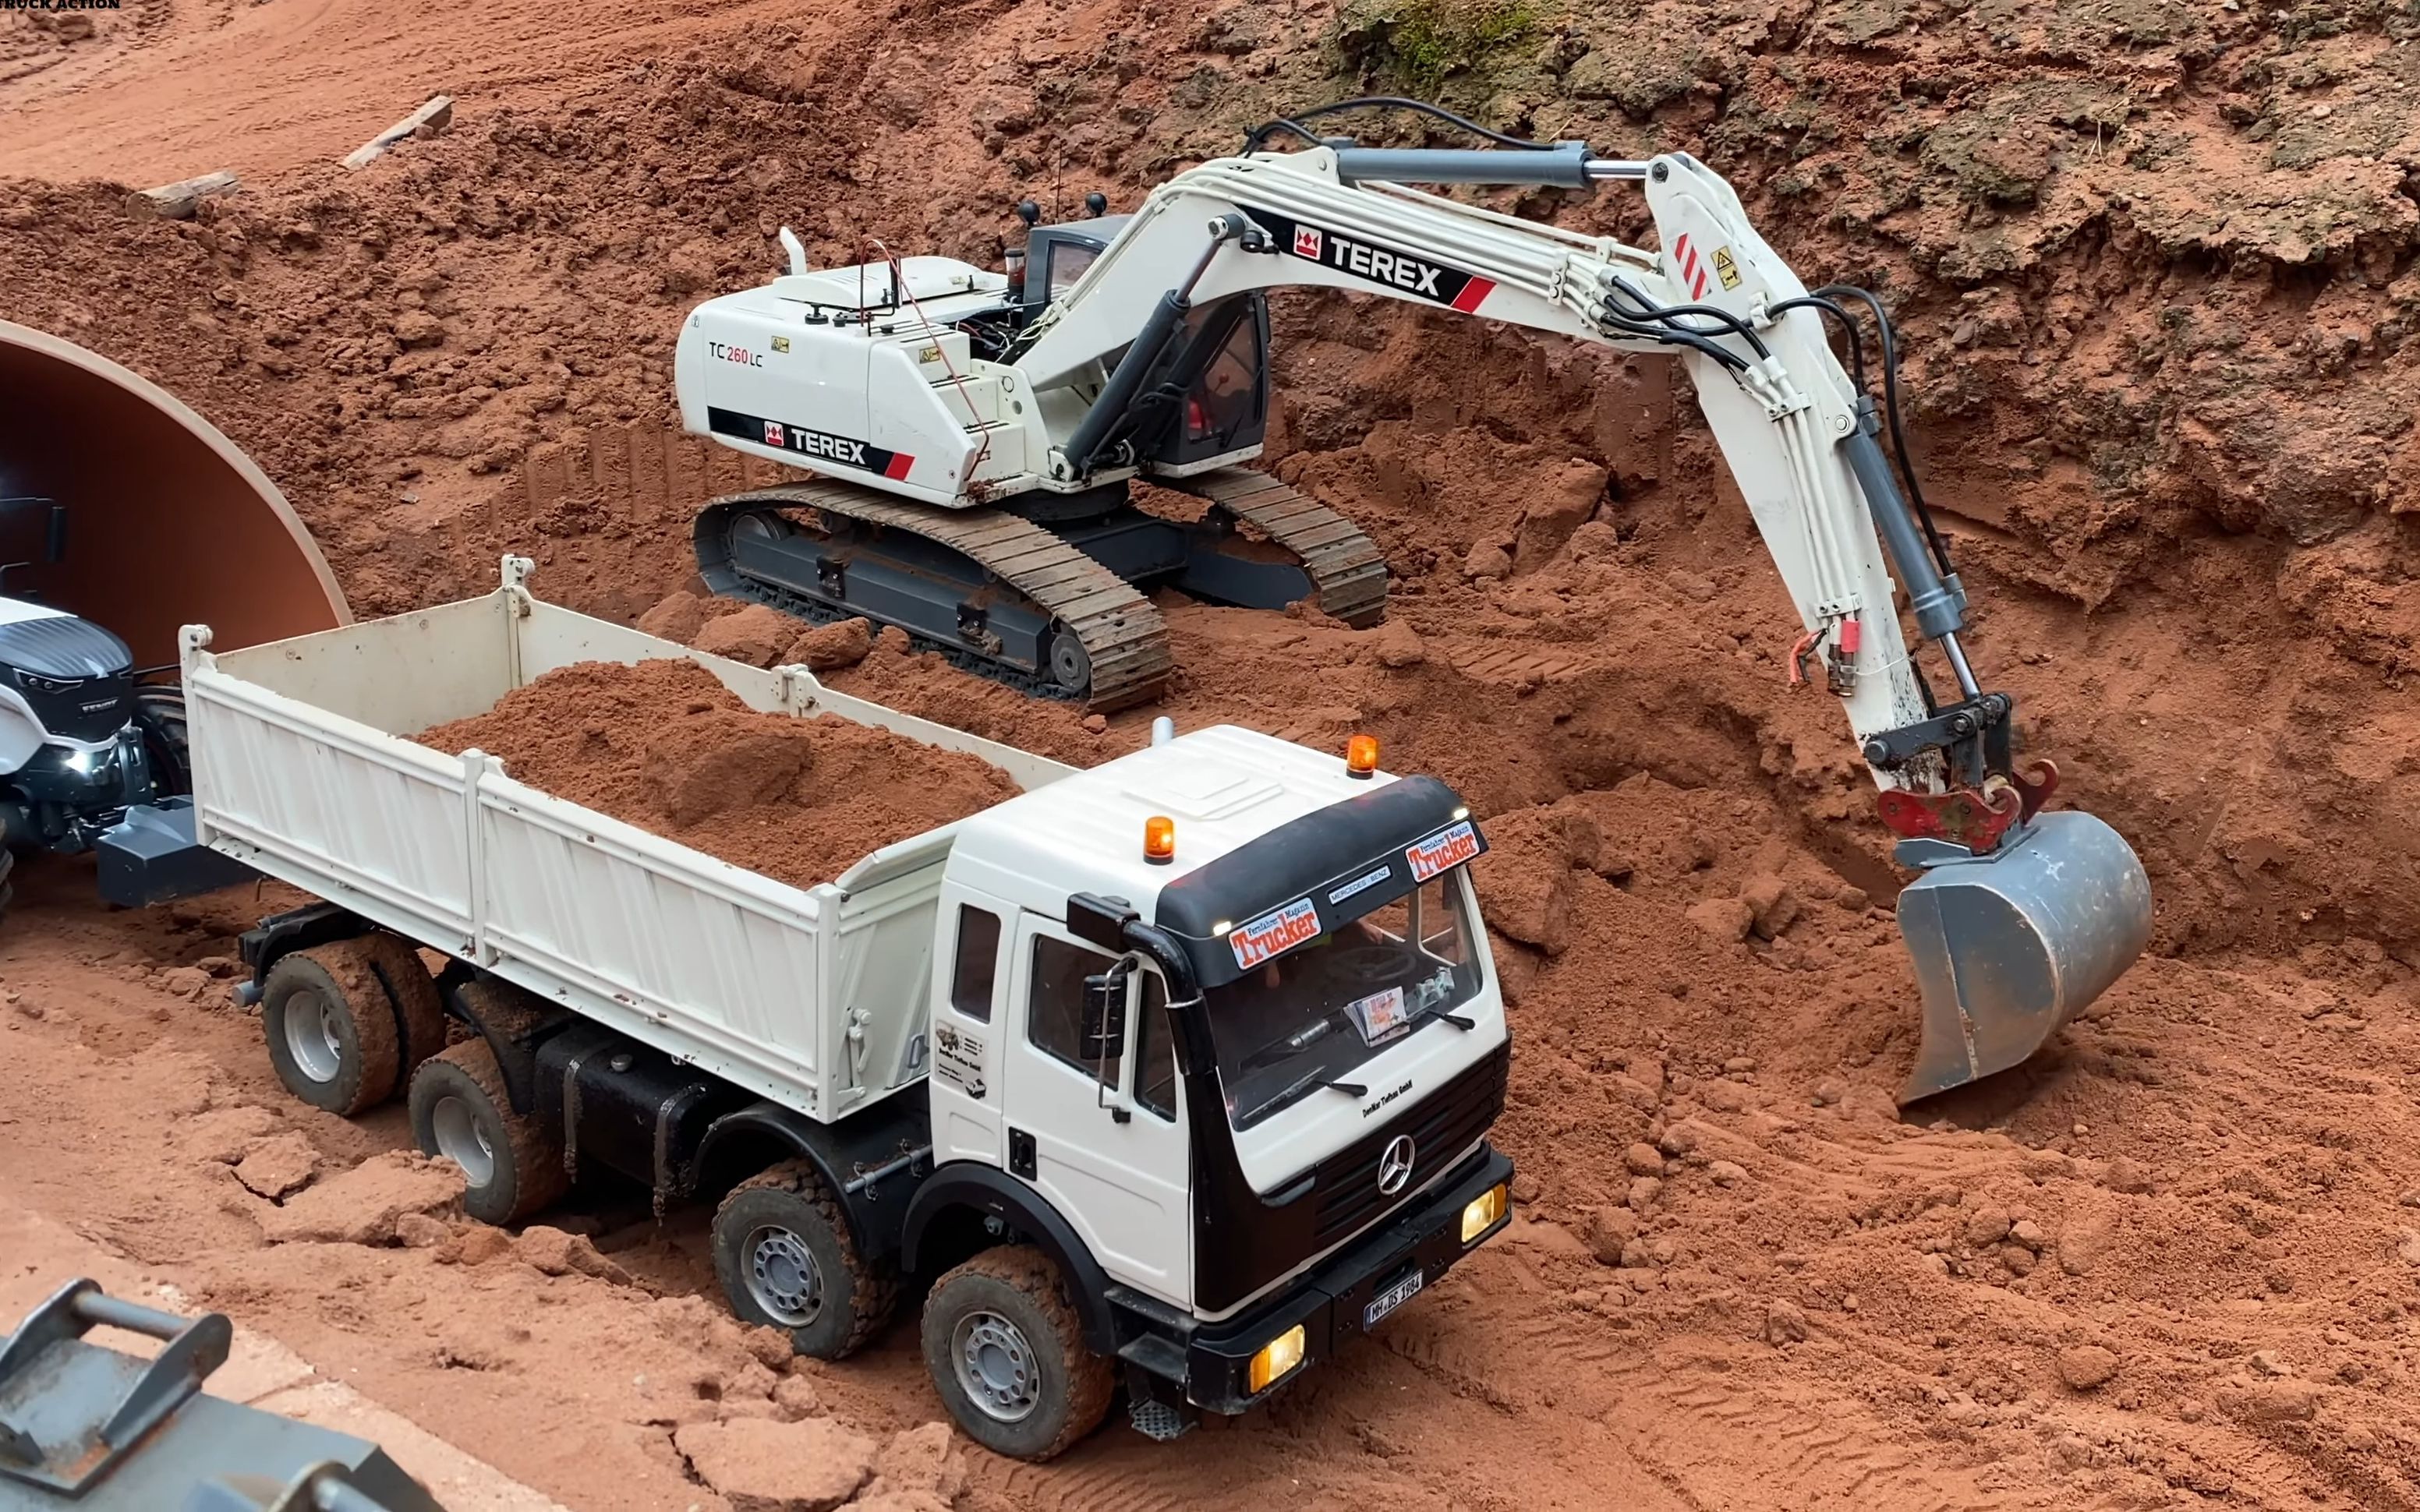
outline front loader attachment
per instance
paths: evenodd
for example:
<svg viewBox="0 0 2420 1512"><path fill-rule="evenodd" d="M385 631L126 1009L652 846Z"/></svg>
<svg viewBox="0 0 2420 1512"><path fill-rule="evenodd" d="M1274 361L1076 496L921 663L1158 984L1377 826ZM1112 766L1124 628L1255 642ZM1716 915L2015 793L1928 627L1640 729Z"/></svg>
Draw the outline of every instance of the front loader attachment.
<svg viewBox="0 0 2420 1512"><path fill-rule="evenodd" d="M2145 948L2150 933L2151 903L2147 872L2128 843L2109 825L2087 813L2065 810L2040 813L1987 856L1968 856L1946 845L1911 841L1901 854L1920 848L1928 871L1899 896L1898 917L1922 997L1923 1029L1916 1062L1898 1099L1904 1105L2021 1063L2121 976Z"/></svg>

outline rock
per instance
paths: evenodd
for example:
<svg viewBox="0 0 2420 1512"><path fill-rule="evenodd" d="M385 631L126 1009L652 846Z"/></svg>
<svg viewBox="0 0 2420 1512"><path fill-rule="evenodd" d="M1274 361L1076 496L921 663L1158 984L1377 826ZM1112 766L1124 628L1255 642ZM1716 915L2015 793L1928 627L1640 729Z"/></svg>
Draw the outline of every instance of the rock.
<svg viewBox="0 0 2420 1512"><path fill-rule="evenodd" d="M1533 1172L1524 1169L1516 1173L1512 1184L1510 1196L1515 1204L1527 1205L1535 1203L1541 1196L1543 1189L1541 1180Z"/></svg>
<svg viewBox="0 0 2420 1512"><path fill-rule="evenodd" d="M1087 715L1080 722L1081 726L1089 734L1105 734L1109 725L1106 716L1098 714Z"/></svg>
<svg viewBox="0 0 2420 1512"><path fill-rule="evenodd" d="M319 1152L300 1131L289 1131L260 1140L234 1168L238 1180L257 1196L275 1202L306 1186L316 1174Z"/></svg>
<svg viewBox="0 0 2420 1512"><path fill-rule="evenodd" d="M1870 906L1870 896L1866 890L1854 885L1843 884L1835 894L1834 900L1839 908L1852 913L1862 913Z"/></svg>
<svg viewBox="0 0 2420 1512"><path fill-rule="evenodd" d="M799 639L796 621L767 605L753 603L737 611L711 619L693 635L690 643L699 651L734 659L761 668L773 666L784 650Z"/></svg>
<svg viewBox="0 0 2420 1512"><path fill-rule="evenodd" d="M2115 1236L2114 1225L2106 1214L2094 1212L2070 1214L2059 1234L2056 1248L2060 1269L2071 1276L2083 1276L2091 1273L2106 1253Z"/></svg>
<svg viewBox="0 0 2420 1512"><path fill-rule="evenodd" d="M787 1375L775 1383L771 1399L783 1416L792 1420L821 1415L824 1410L814 1384L809 1378L801 1375Z"/></svg>
<svg viewBox="0 0 2420 1512"><path fill-rule="evenodd" d="M645 635L687 644L709 620L708 600L695 594L680 591L669 595L643 613L636 622L636 628Z"/></svg>
<svg viewBox="0 0 2420 1512"><path fill-rule="evenodd" d="M543 1274L558 1276L576 1273L628 1285L628 1274L597 1251L590 1239L544 1225L532 1225L512 1244L518 1257Z"/></svg>
<svg viewBox="0 0 2420 1512"><path fill-rule="evenodd" d="M2102 1178L2102 1184L2113 1191L2129 1195L2149 1195L2154 1187L2148 1170L2132 1158L2120 1155L2108 1162Z"/></svg>
<svg viewBox="0 0 2420 1512"><path fill-rule="evenodd" d="M199 998L211 984L212 979L209 973L197 966L177 966L163 972L161 979L162 988L169 994L191 1000Z"/></svg>
<svg viewBox="0 0 2420 1512"><path fill-rule="evenodd" d="M424 1213L407 1212L397 1216L395 1227L396 1238L406 1248L432 1248L444 1244L452 1236L452 1230L443 1223Z"/></svg>
<svg viewBox="0 0 2420 1512"><path fill-rule="evenodd" d="M2398 1203L2406 1207L2420 1208L2420 1185L2405 1190L2398 1197Z"/></svg>
<svg viewBox="0 0 2420 1512"><path fill-rule="evenodd" d="M187 1153L197 1159L233 1165L243 1158L253 1147L277 1125L275 1117L269 1109L256 1104L245 1104L206 1111L185 1123L179 1139Z"/></svg>
<svg viewBox="0 0 2420 1512"><path fill-rule="evenodd" d="M1997 1243L2008 1237L2012 1227L2010 1217L2005 1210L1991 1206L1983 1206L1970 1214L1963 1227L1963 1237L1966 1243L1978 1248Z"/></svg>
<svg viewBox="0 0 2420 1512"><path fill-rule="evenodd" d="M1750 911L1752 930L1761 938L1770 940L1782 933L1796 917L1798 906L1786 883L1775 873L1763 872L1750 877L1740 891L1739 900Z"/></svg>
<svg viewBox="0 0 2420 1512"><path fill-rule="evenodd" d="M2011 1224L2008 1236L2018 1243L2038 1254L2049 1242L2043 1231L2032 1219L2024 1219Z"/></svg>
<svg viewBox="0 0 2420 1512"><path fill-rule="evenodd" d="M1482 916L1500 933L1555 955L1567 948L1578 903L1576 870L1595 866L1603 840L1594 820L1575 803L1512 811L1487 822L1488 853L1473 864Z"/></svg>
<svg viewBox="0 0 2420 1512"><path fill-rule="evenodd" d="M1638 1236L1639 1214L1626 1208L1603 1207L1594 1210L1588 1218L1586 1240L1590 1254L1599 1263L1611 1266L1620 1264L1625 1247Z"/></svg>
<svg viewBox="0 0 2420 1512"><path fill-rule="evenodd" d="M968 1470L950 1424L935 1421L892 1435L875 1457L875 1479L855 1505L861 1508L872 1499L889 1495L925 1496L947 1507L968 1489Z"/></svg>
<svg viewBox="0 0 2420 1512"><path fill-rule="evenodd" d="M1370 639L1374 656L1381 666L1389 669L1403 669L1418 665L1425 661L1425 648L1419 635L1406 624L1399 620L1389 620L1365 633Z"/></svg>
<svg viewBox="0 0 2420 1512"><path fill-rule="evenodd" d="M1624 1152L1624 1165L1635 1176L1660 1176L1664 1168L1663 1156L1654 1146L1642 1142L1630 1145Z"/></svg>
<svg viewBox="0 0 2420 1512"><path fill-rule="evenodd" d="M445 338L445 329L437 316L426 310L408 310L399 315L393 323L392 332L398 344L408 348L429 347L441 345Z"/></svg>
<svg viewBox="0 0 2420 1512"><path fill-rule="evenodd" d="M2039 1262L2036 1253L2022 1244L2011 1242L2000 1246L1997 1253L2002 1265L2014 1275L2021 1277L2031 1273Z"/></svg>
<svg viewBox="0 0 2420 1512"><path fill-rule="evenodd" d="M1826 1106L1837 1104L1842 1101L1848 1090L1847 1085L1838 1079L1828 1078L1818 1083L1811 1095L1814 1104Z"/></svg>
<svg viewBox="0 0 2420 1512"><path fill-rule="evenodd" d="M1803 1309L1790 1301L1776 1299L1768 1304L1764 1324L1764 1336L1767 1342L1776 1347L1805 1340L1808 1333L1808 1321Z"/></svg>
<svg viewBox="0 0 2420 1512"><path fill-rule="evenodd" d="M1589 519L1603 497L1609 477L1606 468L1575 457L1526 491L1525 507L1517 532L1512 562L1516 570L1527 572L1544 563Z"/></svg>
<svg viewBox="0 0 2420 1512"><path fill-rule="evenodd" d="M903 657L909 656L914 650L913 640L900 627L894 625L884 626L876 637L876 648L887 656Z"/></svg>
<svg viewBox="0 0 2420 1512"><path fill-rule="evenodd" d="M1500 579L1510 576L1512 569L1512 558L1502 548L1490 544L1482 544L1473 548L1465 560L1463 570L1466 576L1475 580Z"/></svg>
<svg viewBox="0 0 2420 1512"><path fill-rule="evenodd" d="M1709 1174L1717 1184L1726 1187L1737 1186L1745 1181L1748 1174L1745 1168L1736 1163L1727 1160L1715 1160L1709 1165Z"/></svg>
<svg viewBox="0 0 2420 1512"><path fill-rule="evenodd" d="M1705 900L1685 910L1684 918L1711 938L1727 943L1734 943L1745 939L1753 925L1755 917L1748 905L1737 898Z"/></svg>
<svg viewBox="0 0 2420 1512"><path fill-rule="evenodd" d="M1631 1181L1625 1196L1626 1205L1635 1211L1644 1211L1660 1195L1664 1182L1657 1177L1640 1176Z"/></svg>
<svg viewBox="0 0 2420 1512"><path fill-rule="evenodd" d="M2250 1381L2223 1389L2219 1395L2220 1405L2236 1417L2257 1423L2280 1423L2311 1420L2316 1414L2326 1389L2317 1382L2288 1379Z"/></svg>
<svg viewBox="0 0 2420 1512"><path fill-rule="evenodd" d="M2253 1352L2248 1359L2246 1368L2254 1376L2272 1379L2285 1377L2292 1373L2273 1350L2260 1350Z"/></svg>
<svg viewBox="0 0 2420 1512"><path fill-rule="evenodd" d="M458 1212L464 1180L460 1168L452 1163L400 1151L380 1154L341 1174L318 1182L279 1207L262 1213L263 1236L271 1243L316 1242L380 1245L396 1240L396 1222L404 1213L450 1214Z"/></svg>
<svg viewBox="0 0 2420 1512"><path fill-rule="evenodd" d="M194 964L214 979L228 979L243 974L244 969L238 959L221 955L201 957Z"/></svg>
<svg viewBox="0 0 2420 1512"><path fill-rule="evenodd" d="M734 1512L828 1512L848 1502L874 1476L876 1446L872 1440L821 1417L790 1422L751 1418L684 1426L674 1433L675 1445L700 1479L728 1501Z"/></svg>
<svg viewBox="0 0 2420 1512"><path fill-rule="evenodd" d="M810 629L792 641L781 658L783 663L802 664L816 671L836 670L856 665L871 654L875 636L870 622L862 618L853 618Z"/></svg>
<svg viewBox="0 0 2420 1512"><path fill-rule="evenodd" d="M2079 1345L2061 1350L2056 1356L2056 1371L2063 1383L2072 1390L2080 1392L2094 1390L2111 1380L2118 1373L2119 1358L2114 1351L2097 1345Z"/></svg>
<svg viewBox="0 0 2420 1512"><path fill-rule="evenodd" d="M1693 1121L1684 1119L1668 1127L1657 1141L1657 1147L1664 1155L1676 1159L1689 1155L1698 1149L1706 1132L1705 1127Z"/></svg>
<svg viewBox="0 0 2420 1512"><path fill-rule="evenodd" d="M441 1263L456 1263L472 1266L481 1265L514 1252L512 1236L500 1229L483 1225L467 1228L441 1246L434 1258ZM397 1232L399 1240L403 1232L399 1218Z"/></svg>

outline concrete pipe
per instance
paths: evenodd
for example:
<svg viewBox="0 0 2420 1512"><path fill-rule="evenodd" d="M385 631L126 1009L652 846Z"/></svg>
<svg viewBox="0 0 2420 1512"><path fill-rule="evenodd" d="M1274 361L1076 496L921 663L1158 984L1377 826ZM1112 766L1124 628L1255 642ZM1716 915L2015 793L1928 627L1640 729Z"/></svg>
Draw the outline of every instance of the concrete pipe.
<svg viewBox="0 0 2420 1512"><path fill-rule="evenodd" d="M0 561L32 563L7 573L6 589L97 622L131 643L138 667L174 662L178 625L205 622L223 650L349 624L349 609L321 553L275 485L225 436L178 399L118 364L60 338L0 320L0 497L44 497L65 506L65 550L58 563L44 562L46 512L20 510L0 517Z"/></svg>

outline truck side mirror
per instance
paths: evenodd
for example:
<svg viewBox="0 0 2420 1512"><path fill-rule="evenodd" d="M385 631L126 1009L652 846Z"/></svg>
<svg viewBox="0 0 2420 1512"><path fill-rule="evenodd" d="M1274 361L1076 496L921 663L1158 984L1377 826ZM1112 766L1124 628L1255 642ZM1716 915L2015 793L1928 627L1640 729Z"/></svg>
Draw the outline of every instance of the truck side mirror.
<svg viewBox="0 0 2420 1512"><path fill-rule="evenodd" d="M64 561L67 548L67 532L68 516L67 505L53 502L48 514L46 529L44 560L46 563L56 564Z"/></svg>

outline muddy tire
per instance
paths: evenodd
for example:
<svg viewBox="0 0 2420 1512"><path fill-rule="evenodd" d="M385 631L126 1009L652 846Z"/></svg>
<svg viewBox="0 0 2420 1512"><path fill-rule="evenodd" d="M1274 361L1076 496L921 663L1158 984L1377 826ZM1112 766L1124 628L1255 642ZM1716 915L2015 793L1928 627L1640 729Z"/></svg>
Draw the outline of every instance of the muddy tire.
<svg viewBox="0 0 2420 1512"><path fill-rule="evenodd" d="M261 1020L272 1068L290 1094L309 1104L347 1118L387 1100L398 1088L401 1072L396 1015L383 987L370 968L369 958L356 942L342 941L294 951L277 960L262 983Z"/></svg>
<svg viewBox="0 0 2420 1512"><path fill-rule="evenodd" d="M454 1045L427 1060L411 1076L408 1103L412 1137L423 1153L454 1161L465 1173L464 1211L472 1217L495 1226L510 1223L558 1199L568 1187L560 1135L535 1119L514 1113L495 1055L483 1039Z"/></svg>
<svg viewBox="0 0 2420 1512"><path fill-rule="evenodd" d="M405 1085L418 1067L446 1047L447 1020L441 993L415 949L400 936L380 931L358 941L371 969L387 994L398 1026L399 1076Z"/></svg>
<svg viewBox="0 0 2420 1512"><path fill-rule="evenodd" d="M182 687L174 685L153 684L139 686L134 692L134 707L132 721L139 733L151 772L154 800L192 793L192 780L186 706Z"/></svg>
<svg viewBox="0 0 2420 1512"><path fill-rule="evenodd" d="M1094 1430L1108 1412L1117 1379L1112 1361L1091 1350L1084 1341L1079 1316L1056 1263L1035 1247L1019 1245L989 1249L939 1277L926 1301L922 1322L923 1352L935 1385L960 1429L999 1455L1036 1462L1052 1459Z"/></svg>
<svg viewBox="0 0 2420 1512"><path fill-rule="evenodd" d="M840 1200L807 1160L792 1160L775 1165L736 1185L717 1209L711 1231L715 1270L732 1312L744 1321L787 1332L798 1353L814 1358L838 1359L857 1350L889 1319L896 1304L899 1278L891 1263L861 1257Z"/></svg>

